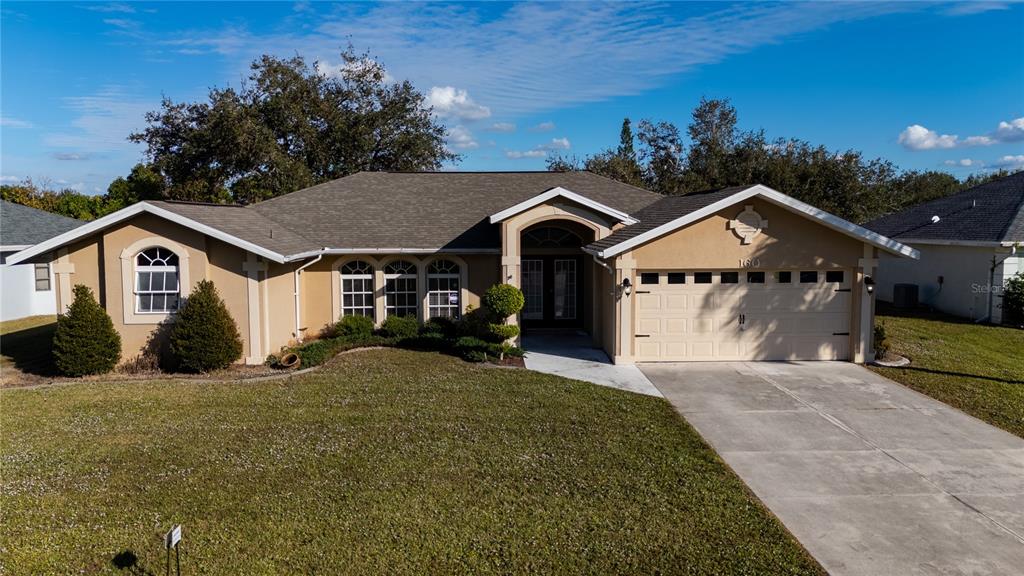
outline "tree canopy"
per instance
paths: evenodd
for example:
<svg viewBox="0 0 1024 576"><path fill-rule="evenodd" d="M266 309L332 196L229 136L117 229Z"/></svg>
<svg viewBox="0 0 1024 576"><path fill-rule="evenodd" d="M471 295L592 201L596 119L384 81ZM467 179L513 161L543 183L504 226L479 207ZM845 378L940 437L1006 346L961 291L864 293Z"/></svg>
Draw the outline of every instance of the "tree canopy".
<svg viewBox="0 0 1024 576"><path fill-rule="evenodd" d="M795 138L768 139L763 131L738 131L738 114L729 101L703 98L692 112L687 130L689 145L687 150L677 126L669 122L640 121L635 135L628 118L623 122L618 146L581 159L556 156L548 159L548 168L552 170L589 170L626 183L647 188L665 194L681 194L736 185L761 183L854 222L864 222L909 206L944 196L1007 175L1005 171L974 175L962 182L948 173L937 171L901 171L891 162L880 158L868 159L856 150L836 151Z"/></svg>
<svg viewBox="0 0 1024 576"><path fill-rule="evenodd" d="M147 128L128 137L146 146L147 161L167 182L166 196L185 200L251 203L361 171L439 169L445 162L459 159L445 147L446 130L433 116L425 97L407 81L388 82L383 66L365 54L357 54L350 48L342 54L343 64L339 74L328 74L299 56L283 59L265 55L251 63L251 74L240 88L212 88L204 102L175 102L165 97L159 110L146 114Z"/></svg>

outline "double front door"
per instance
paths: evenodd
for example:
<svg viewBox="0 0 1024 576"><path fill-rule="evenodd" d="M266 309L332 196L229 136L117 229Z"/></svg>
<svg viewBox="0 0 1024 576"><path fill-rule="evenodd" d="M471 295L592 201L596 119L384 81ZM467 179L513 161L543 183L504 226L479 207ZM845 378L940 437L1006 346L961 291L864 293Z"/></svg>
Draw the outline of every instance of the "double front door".
<svg viewBox="0 0 1024 576"><path fill-rule="evenodd" d="M521 258L521 276L520 283L525 299L525 305L522 311L523 327L561 327L570 328L582 326L583 293L582 288L582 256L528 256Z"/></svg>

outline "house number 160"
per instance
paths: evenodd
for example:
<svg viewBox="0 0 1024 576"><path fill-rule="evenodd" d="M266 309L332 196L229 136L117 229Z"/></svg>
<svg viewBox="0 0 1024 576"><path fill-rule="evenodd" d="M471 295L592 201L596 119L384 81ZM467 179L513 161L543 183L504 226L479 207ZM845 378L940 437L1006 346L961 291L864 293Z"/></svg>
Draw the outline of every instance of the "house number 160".
<svg viewBox="0 0 1024 576"><path fill-rule="evenodd" d="M745 268L756 268L760 267L760 260L756 258L747 258L745 259L740 259L739 262L740 267Z"/></svg>

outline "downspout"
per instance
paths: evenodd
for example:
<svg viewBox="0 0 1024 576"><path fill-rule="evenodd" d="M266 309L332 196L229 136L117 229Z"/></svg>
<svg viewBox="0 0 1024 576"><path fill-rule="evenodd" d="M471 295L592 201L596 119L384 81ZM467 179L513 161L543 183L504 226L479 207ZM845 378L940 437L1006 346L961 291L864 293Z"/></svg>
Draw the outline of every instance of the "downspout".
<svg viewBox="0 0 1024 576"><path fill-rule="evenodd" d="M323 253L319 253L316 257L297 268L294 272L294 303L295 325L295 333L296 339L300 344L303 340L300 330L301 319L300 308L300 273L306 268L320 261L323 257Z"/></svg>
<svg viewBox="0 0 1024 576"><path fill-rule="evenodd" d="M601 261L596 254L591 254L592 257L595 263L606 269L609 273L614 276L614 270L607 264Z"/></svg>

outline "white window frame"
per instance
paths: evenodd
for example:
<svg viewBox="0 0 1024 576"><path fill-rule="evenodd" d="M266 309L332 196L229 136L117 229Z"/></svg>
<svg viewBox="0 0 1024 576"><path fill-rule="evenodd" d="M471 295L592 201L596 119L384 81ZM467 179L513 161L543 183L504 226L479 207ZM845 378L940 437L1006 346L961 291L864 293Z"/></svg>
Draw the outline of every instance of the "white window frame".
<svg viewBox="0 0 1024 576"><path fill-rule="evenodd" d="M442 258L430 262L427 266L427 319L439 317L457 319L461 318L461 293L462 285L460 264L452 260ZM438 288L434 289L434 280L437 280ZM433 302L435 296L438 303ZM453 294L455 299L454 304L452 300ZM445 288L440 288L443 283Z"/></svg>
<svg viewBox="0 0 1024 576"><path fill-rule="evenodd" d="M50 265L47 261L46 263L37 263L33 265L33 269L34 291L39 292L48 292L52 291L52 277ZM46 284L46 288L40 288L40 282L45 280ZM44 277L40 277L40 270L45 272Z"/></svg>
<svg viewBox="0 0 1024 576"><path fill-rule="evenodd" d="M181 290L180 258L172 249L157 245L148 247L137 252L133 260L134 264L133 275L135 314L142 315L163 315L174 314L179 310L182 303ZM141 274L146 273L150 274L161 273L166 287L167 272L173 272L176 284L175 289L170 290L165 287L155 291L151 287L143 291L141 284ZM143 310L141 305L143 296L151 296L161 295L165 297L165 305L160 309ZM144 257L151 261L155 259L145 254L151 251L156 251L157 259L165 261L163 265L139 264L139 258ZM173 308L166 306L166 297L171 295L175 296L175 304ZM178 264L170 265L166 264L166 260L172 257L176 260ZM152 275L149 280L152 282Z"/></svg>
<svg viewBox="0 0 1024 576"><path fill-rule="evenodd" d="M394 315L411 315L419 319L420 306L418 272L418 263L412 260L399 259L386 263L383 268L384 281L383 285L385 318ZM411 298L414 305L400 305L389 302L389 296ZM399 266L403 267L403 271L397 272ZM408 282L413 283L410 290ZM401 284L402 289L395 289ZM400 309L405 312L399 314Z"/></svg>
<svg viewBox="0 0 1024 576"><path fill-rule="evenodd" d="M354 259L346 262L339 266L340 282L339 286L340 294L340 317L359 315L365 316L375 321L376 314L375 269L374 264L364 259ZM357 282L369 282L369 290L363 285L361 290L357 291L353 290L346 291L346 281ZM358 296L363 299L362 304L346 306L345 301L346 294L354 297ZM350 266L362 264L367 268L369 272L345 272L345 268ZM365 299L369 294L369 304Z"/></svg>

